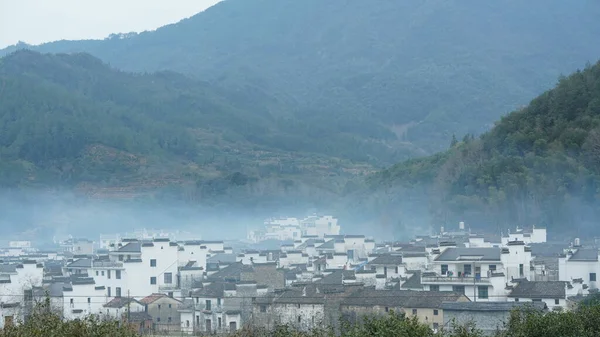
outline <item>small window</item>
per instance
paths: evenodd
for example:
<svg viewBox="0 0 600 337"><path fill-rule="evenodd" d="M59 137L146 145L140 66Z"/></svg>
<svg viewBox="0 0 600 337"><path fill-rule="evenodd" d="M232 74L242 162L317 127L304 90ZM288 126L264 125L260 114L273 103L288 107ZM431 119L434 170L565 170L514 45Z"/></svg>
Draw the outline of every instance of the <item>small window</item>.
<svg viewBox="0 0 600 337"><path fill-rule="evenodd" d="M555 299L554 303L556 304L554 305L559 305L560 304L560 300L559 299Z"/></svg>
<svg viewBox="0 0 600 337"><path fill-rule="evenodd" d="M221 328L222 326L222 318L220 317L218 317L218 328Z"/></svg>
<svg viewBox="0 0 600 337"><path fill-rule="evenodd" d="M489 265L489 270L492 271L496 271L496 267L497 269L496 265Z"/></svg>
<svg viewBox="0 0 600 337"><path fill-rule="evenodd" d="M434 316L438 316L439 315L439 311L436 309L434 309L433 312Z"/></svg>
<svg viewBox="0 0 600 337"><path fill-rule="evenodd" d="M298 302L297 307L298 308L302 307L301 306Z"/></svg>
<svg viewBox="0 0 600 337"><path fill-rule="evenodd" d="M385 307L385 312L389 312L389 307Z"/></svg>
<svg viewBox="0 0 600 337"><path fill-rule="evenodd" d="M104 276L105 274L105 272L103 271L101 271L101 276Z"/></svg>
<svg viewBox="0 0 600 337"><path fill-rule="evenodd" d="M429 288L430 291L437 291L435 292L439 291L440 287L439 289L439 285L430 285Z"/></svg>
<svg viewBox="0 0 600 337"><path fill-rule="evenodd" d="M91 299L89 296L87 299L87 303L90 304L91 304Z"/></svg>
<svg viewBox="0 0 600 337"><path fill-rule="evenodd" d="M160 322L161 321L160 317L157 317L157 322Z"/></svg>
<svg viewBox="0 0 600 337"><path fill-rule="evenodd" d="M591 273L590 272L589 277L590 282L595 282L596 280L596 273Z"/></svg>
<svg viewBox="0 0 600 337"><path fill-rule="evenodd" d="M150 267L156 267L156 259L151 259L150 262Z"/></svg>
<svg viewBox="0 0 600 337"><path fill-rule="evenodd" d="M172 317L168 317L168 323L171 323L172 321Z"/></svg>
<svg viewBox="0 0 600 337"><path fill-rule="evenodd" d="M448 265L444 264L442 264L441 267L441 273L442 275L446 275L448 272Z"/></svg>
<svg viewBox="0 0 600 337"><path fill-rule="evenodd" d="M124 256L123 255L119 255L118 257L118 261L123 261L124 260Z"/></svg>
<svg viewBox="0 0 600 337"><path fill-rule="evenodd" d="M172 308L172 304L168 304L168 308L171 309Z"/></svg>
<svg viewBox="0 0 600 337"><path fill-rule="evenodd" d="M121 289L120 287L116 287L115 291L116 293L116 297L121 297Z"/></svg>
<svg viewBox="0 0 600 337"><path fill-rule="evenodd" d="M107 270L107 278L110 279L111 279L111 270Z"/></svg>
<svg viewBox="0 0 600 337"><path fill-rule="evenodd" d="M167 273L162 274L164 275L164 283L167 284L172 284L172 273L169 272Z"/></svg>
<svg viewBox="0 0 600 337"><path fill-rule="evenodd" d="M186 320L186 327L189 328L190 326L190 321L188 320Z"/></svg>
<svg viewBox="0 0 600 337"><path fill-rule="evenodd" d="M121 270L117 270L116 269L115 274L116 279L121 279Z"/></svg>
<svg viewBox="0 0 600 337"><path fill-rule="evenodd" d="M412 309L412 313L413 315L417 315L417 309Z"/></svg>
<svg viewBox="0 0 600 337"><path fill-rule="evenodd" d="M398 274L399 273L399 269L396 265L395 270L395 274Z"/></svg>
<svg viewBox="0 0 600 337"><path fill-rule="evenodd" d="M266 305L261 305L260 307L260 311L261 313L265 313L266 311Z"/></svg>
<svg viewBox="0 0 600 337"><path fill-rule="evenodd" d="M519 302L519 298L515 298L514 300L515 302Z"/></svg>
<svg viewBox="0 0 600 337"><path fill-rule="evenodd" d="M481 299L488 299L488 286L478 286L478 297Z"/></svg>
<svg viewBox="0 0 600 337"><path fill-rule="evenodd" d="M439 328L439 323L433 323L433 328L434 330L438 330Z"/></svg>
<svg viewBox="0 0 600 337"><path fill-rule="evenodd" d="M297 322L300 323L301 323L301 316L298 316L297 318Z"/></svg>
<svg viewBox="0 0 600 337"><path fill-rule="evenodd" d="M157 307L158 307L158 310L162 309L161 308L161 306L159 303Z"/></svg>
<svg viewBox="0 0 600 337"><path fill-rule="evenodd" d="M151 277L150 280L150 284L152 285L156 285L156 277Z"/></svg>
<svg viewBox="0 0 600 337"><path fill-rule="evenodd" d="M205 303L205 310L206 310L210 311L211 309L211 300L206 300Z"/></svg>
<svg viewBox="0 0 600 337"><path fill-rule="evenodd" d="M99 276L99 271L95 271L96 276Z"/></svg>
<svg viewBox="0 0 600 337"><path fill-rule="evenodd" d="M217 305L220 306L221 306L221 298L217 298Z"/></svg>

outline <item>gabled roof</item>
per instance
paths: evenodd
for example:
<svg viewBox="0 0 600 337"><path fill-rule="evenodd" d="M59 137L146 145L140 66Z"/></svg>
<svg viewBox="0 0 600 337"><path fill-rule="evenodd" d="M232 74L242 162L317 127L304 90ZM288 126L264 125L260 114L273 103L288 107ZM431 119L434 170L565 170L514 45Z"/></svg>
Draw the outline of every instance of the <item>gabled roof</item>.
<svg viewBox="0 0 600 337"><path fill-rule="evenodd" d="M118 252L121 253L140 253L141 251L141 243L138 241L134 242L130 242L118 249Z"/></svg>
<svg viewBox="0 0 600 337"><path fill-rule="evenodd" d="M240 280L241 278L241 273L245 271L245 272L249 272L253 271L253 268L240 262L236 262L238 263L233 263L226 267L222 269L207 277L207 280L211 281Z"/></svg>
<svg viewBox="0 0 600 337"><path fill-rule="evenodd" d="M92 262L90 258L82 258L77 260L76 260L68 264L67 263L67 268L91 268L92 264Z"/></svg>
<svg viewBox="0 0 600 337"><path fill-rule="evenodd" d="M597 262L598 260L598 249L594 248L579 248L569 259L569 261L579 261L583 262L587 261L592 262Z"/></svg>
<svg viewBox="0 0 600 337"><path fill-rule="evenodd" d="M402 284L400 288L402 289L413 290L422 290L423 288L422 284L421 283L421 271L415 271L407 280L407 281Z"/></svg>
<svg viewBox="0 0 600 337"><path fill-rule="evenodd" d="M316 246L316 249L334 249L334 240L330 240L318 246Z"/></svg>
<svg viewBox="0 0 600 337"><path fill-rule="evenodd" d="M0 273L16 273L16 264L0 264Z"/></svg>
<svg viewBox="0 0 600 337"><path fill-rule="evenodd" d="M328 275L325 276L321 279L315 282L315 283L319 284L342 285L344 280L356 280L355 274L353 270L343 270L339 269L334 271Z"/></svg>
<svg viewBox="0 0 600 337"><path fill-rule="evenodd" d="M563 281L530 281L522 280L516 285L508 296L513 298L550 299L565 299L567 282Z"/></svg>
<svg viewBox="0 0 600 337"><path fill-rule="evenodd" d="M116 297L107 303L103 305L103 307L108 308L122 308L128 305L130 305L130 303L135 303L143 305L143 304L133 298L123 297Z"/></svg>
<svg viewBox="0 0 600 337"><path fill-rule="evenodd" d="M492 248L458 248L452 247L447 249L434 260L439 261L471 261L475 260L486 261L501 261L501 248L496 247Z"/></svg>
<svg viewBox="0 0 600 337"><path fill-rule="evenodd" d="M197 297L216 298L220 298L224 297L224 291L229 290L235 290L236 288L235 284L231 283L223 282L218 282L216 283L212 283L203 287L203 288L193 291L191 297Z"/></svg>
<svg viewBox="0 0 600 337"><path fill-rule="evenodd" d="M368 263L370 265L398 265L402 264L402 255L400 254L383 254Z"/></svg>
<svg viewBox="0 0 600 337"><path fill-rule="evenodd" d="M376 290L372 288L362 288L345 298L340 304L350 306L381 306L407 308L439 308L443 302L454 302L460 300L467 300L465 296L459 293L451 292L423 291L401 290Z"/></svg>
<svg viewBox="0 0 600 337"><path fill-rule="evenodd" d="M164 294L154 293L150 295L146 297L145 297L139 301L142 304L148 305L158 300L163 298L167 298L174 301L178 302L182 302L174 298L168 296Z"/></svg>
<svg viewBox="0 0 600 337"><path fill-rule="evenodd" d="M547 307L544 302L443 302L440 308L446 311L505 311L507 312L519 308L530 308L542 310Z"/></svg>

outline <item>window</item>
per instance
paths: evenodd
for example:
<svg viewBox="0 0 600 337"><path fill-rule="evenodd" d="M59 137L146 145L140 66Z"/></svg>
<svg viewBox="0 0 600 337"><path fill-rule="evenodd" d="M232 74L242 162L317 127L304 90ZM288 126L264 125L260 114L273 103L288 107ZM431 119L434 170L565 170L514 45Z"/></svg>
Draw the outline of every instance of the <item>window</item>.
<svg viewBox="0 0 600 337"><path fill-rule="evenodd" d="M74 300L72 297L70 300L70 306L73 307L74 305Z"/></svg>
<svg viewBox="0 0 600 337"><path fill-rule="evenodd" d="M464 273L467 274L471 274L472 272L472 266L470 264L466 264L465 266L464 264Z"/></svg>
<svg viewBox="0 0 600 337"><path fill-rule="evenodd" d="M120 287L116 287L115 291L116 293L116 297L121 297L121 289Z"/></svg>
<svg viewBox="0 0 600 337"><path fill-rule="evenodd" d="M160 317L157 317L157 322L160 322L161 321Z"/></svg>
<svg viewBox="0 0 600 337"><path fill-rule="evenodd" d="M532 299L532 302L542 302L542 300L540 299Z"/></svg>
<svg viewBox="0 0 600 337"><path fill-rule="evenodd" d="M434 309L433 312L434 316L438 316L439 315L439 311L436 309Z"/></svg>
<svg viewBox="0 0 600 337"><path fill-rule="evenodd" d="M99 271L95 271L96 276L99 276Z"/></svg>
<svg viewBox="0 0 600 337"><path fill-rule="evenodd" d="M150 262L150 267L156 267L156 259L151 259Z"/></svg>
<svg viewBox="0 0 600 337"><path fill-rule="evenodd" d="M206 310L210 311L211 309L211 300L206 300L205 303L205 310Z"/></svg>
<svg viewBox="0 0 600 337"><path fill-rule="evenodd" d="M417 309L412 309L412 313L413 315L417 315Z"/></svg>
<svg viewBox="0 0 600 337"><path fill-rule="evenodd" d="M448 272L448 265L444 264L442 264L441 267L441 273L442 275L446 275Z"/></svg>
<svg viewBox="0 0 600 337"><path fill-rule="evenodd" d="M172 305L170 304L168 304L168 308L171 309L172 307Z"/></svg>
<svg viewBox="0 0 600 337"><path fill-rule="evenodd" d="M218 317L218 328L221 328L222 326L222 318L220 317Z"/></svg>
<svg viewBox="0 0 600 337"><path fill-rule="evenodd" d="M116 279L121 279L121 270L117 270L116 269L115 274Z"/></svg>
<svg viewBox="0 0 600 337"><path fill-rule="evenodd" d="M523 264L519 264L519 275L522 277L524 274L524 266Z"/></svg>
<svg viewBox="0 0 600 337"><path fill-rule="evenodd" d="M438 330L439 328L439 323L433 323L433 328L434 330Z"/></svg>
<svg viewBox="0 0 600 337"><path fill-rule="evenodd" d="M589 277L590 282L592 282L596 281L596 273L591 273L590 272Z"/></svg>
<svg viewBox="0 0 600 337"><path fill-rule="evenodd" d="M385 307L385 312L389 312L389 307Z"/></svg>
<svg viewBox="0 0 600 337"><path fill-rule="evenodd" d="M297 318L297 322L300 323L301 323L301 316L298 316Z"/></svg>
<svg viewBox="0 0 600 337"><path fill-rule="evenodd" d="M162 309L161 308L161 306L159 303L157 307L158 307L158 310Z"/></svg>
<svg viewBox="0 0 600 337"><path fill-rule="evenodd" d="M465 294L465 287L463 286L453 286L452 288L454 292L460 293L461 294Z"/></svg>
<svg viewBox="0 0 600 337"><path fill-rule="evenodd" d="M492 271L496 271L497 268L496 265L489 265L489 270Z"/></svg>
<svg viewBox="0 0 600 337"><path fill-rule="evenodd" d="M168 317L168 323L171 323L172 321L172 317Z"/></svg>
<svg viewBox="0 0 600 337"><path fill-rule="evenodd" d="M299 304L297 304L297 308L300 308L302 306Z"/></svg>
<svg viewBox="0 0 600 337"><path fill-rule="evenodd" d="M89 296L87 299L87 303L90 304L91 304L91 299Z"/></svg>
<svg viewBox="0 0 600 337"><path fill-rule="evenodd" d="M199 302L199 298L197 297L194 299L196 300L196 304L200 303Z"/></svg>
<svg viewBox="0 0 600 337"><path fill-rule="evenodd" d="M220 306L221 306L221 298L217 298L217 305Z"/></svg>
<svg viewBox="0 0 600 337"><path fill-rule="evenodd" d="M172 282L172 273L168 272L170 273L164 273L164 283L167 284L171 284Z"/></svg>
<svg viewBox="0 0 600 337"><path fill-rule="evenodd" d="M186 327L188 327L189 329L190 325L190 321L188 320L186 320Z"/></svg>
<svg viewBox="0 0 600 337"><path fill-rule="evenodd" d="M150 284L152 285L156 285L156 277L151 277L150 280Z"/></svg>
<svg viewBox="0 0 600 337"><path fill-rule="evenodd" d="M118 257L118 261L123 261L124 258L123 255L119 255Z"/></svg>
<svg viewBox="0 0 600 337"><path fill-rule="evenodd" d="M478 297L481 299L488 299L488 286L478 286Z"/></svg>
<svg viewBox="0 0 600 337"><path fill-rule="evenodd" d="M200 324L200 317L198 314L196 317L196 325L199 326Z"/></svg>
<svg viewBox="0 0 600 337"><path fill-rule="evenodd" d="M430 291L439 291L439 285L430 285L429 288Z"/></svg>
<svg viewBox="0 0 600 337"><path fill-rule="evenodd" d="M515 302L519 302L519 298L515 298L514 300Z"/></svg>
<svg viewBox="0 0 600 337"><path fill-rule="evenodd" d="M260 307L260 311L261 313L265 313L266 311L266 305L261 305Z"/></svg>
<svg viewBox="0 0 600 337"><path fill-rule="evenodd" d="M105 274L105 272L103 271L101 271L101 276L104 276Z"/></svg>
<svg viewBox="0 0 600 337"><path fill-rule="evenodd" d="M111 297L111 287L107 287L107 293L108 297Z"/></svg>
<svg viewBox="0 0 600 337"><path fill-rule="evenodd" d="M560 300L559 299L555 299L554 303L556 304L554 305L559 305L560 304Z"/></svg>
<svg viewBox="0 0 600 337"><path fill-rule="evenodd" d="M395 274L398 274L399 273L399 269L396 265L395 270Z"/></svg>
<svg viewBox="0 0 600 337"><path fill-rule="evenodd" d="M107 270L107 278L110 279L111 279L111 270Z"/></svg>

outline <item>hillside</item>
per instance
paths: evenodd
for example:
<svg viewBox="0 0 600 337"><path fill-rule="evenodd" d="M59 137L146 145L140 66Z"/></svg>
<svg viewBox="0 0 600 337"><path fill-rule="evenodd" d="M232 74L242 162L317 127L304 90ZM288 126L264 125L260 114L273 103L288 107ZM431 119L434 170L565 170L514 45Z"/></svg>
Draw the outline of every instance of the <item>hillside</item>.
<svg viewBox="0 0 600 337"><path fill-rule="evenodd" d="M467 136L461 141L454 142L449 150L432 156L403 162L371 177L372 188L404 188L404 190L419 190L427 196L431 214L435 222L441 224L462 219L476 225L500 228L534 224L545 225L559 229L581 229L585 235L588 229L598 233L597 220L600 215L600 62L560 80L554 89L548 91L531 101L529 105L502 118L493 129L477 138Z"/></svg>
<svg viewBox="0 0 600 337"><path fill-rule="evenodd" d="M230 198L257 202L248 196L276 196L301 187L310 192L313 187L321 190L336 189L338 177L348 178L372 169L370 165L350 162L347 157L332 155L338 145L349 149L362 140L355 137L355 143L336 141L330 144L327 137L317 137L309 131L290 134L284 125L295 123L275 98L249 89L228 91L170 72L150 74L131 74L113 69L88 54L41 54L30 51L19 51L0 59L0 187L70 187L98 198L109 197L129 198L154 193L158 190L182 198L207 201L228 193L230 189L238 189ZM340 133L330 139L346 136ZM293 146L296 152L287 152Z"/></svg>
<svg viewBox="0 0 600 337"><path fill-rule="evenodd" d="M526 103L528 99L551 87L559 75L569 73L588 61L595 61L600 53L600 44L596 43L600 30L600 3L596 1L565 2L560 0L502 1L454 0L362 1L226 0L190 18L154 31L137 34L115 34L102 41L60 41L29 48L46 52L88 52L121 69L137 71L173 70L230 88L245 86L276 96L296 118L297 124L289 125L287 133L297 136L287 149L296 151L305 130L319 130L315 135L344 133L355 135L329 141L339 153L339 142L353 142L355 137L372 139L370 143L361 143L361 154L345 150L344 156L376 163L390 164L412 156L424 155L444 148L453 134L479 133L486 130L502 115ZM4 52L28 46L18 45Z"/></svg>

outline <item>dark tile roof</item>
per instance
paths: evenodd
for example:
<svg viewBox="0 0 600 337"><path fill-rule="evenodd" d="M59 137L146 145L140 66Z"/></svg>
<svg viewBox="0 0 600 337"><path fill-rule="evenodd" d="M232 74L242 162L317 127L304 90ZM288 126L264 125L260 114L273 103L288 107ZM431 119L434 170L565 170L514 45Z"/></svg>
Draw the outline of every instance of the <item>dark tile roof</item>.
<svg viewBox="0 0 600 337"><path fill-rule="evenodd" d="M130 242L118 249L118 252L123 253L140 253L141 251L141 245L143 245L139 242Z"/></svg>
<svg viewBox="0 0 600 337"><path fill-rule="evenodd" d="M207 262L215 263L220 262L225 262L232 263L237 262L237 258L236 254L222 253L218 253L214 255L207 259Z"/></svg>
<svg viewBox="0 0 600 337"><path fill-rule="evenodd" d="M383 254L368 263L370 265L398 265L402 264L402 255L400 254Z"/></svg>
<svg viewBox="0 0 600 337"><path fill-rule="evenodd" d="M144 312L129 312L127 318L130 322L135 322L150 321L153 319L152 318L148 313Z"/></svg>
<svg viewBox="0 0 600 337"><path fill-rule="evenodd" d="M393 307L416 308L439 308L443 302L456 301L465 296L458 293L450 292L421 291L403 290L377 290L370 288L362 288L345 298L341 304L351 306L376 306L374 305Z"/></svg>
<svg viewBox="0 0 600 337"><path fill-rule="evenodd" d="M514 309L521 308L532 308L541 310L545 308L546 306L544 302L443 302L440 308L446 311L510 311Z"/></svg>
<svg viewBox="0 0 600 337"><path fill-rule="evenodd" d="M65 267L70 268L91 268L92 264L92 262L90 258L83 258L74 261L66 265L68 266Z"/></svg>
<svg viewBox="0 0 600 337"><path fill-rule="evenodd" d="M199 297L216 298L220 298L224 297L224 291L229 290L235 290L236 288L235 284L231 283L223 282L218 282L216 283L212 283L203 287L203 288L193 291L191 297Z"/></svg>
<svg viewBox="0 0 600 337"><path fill-rule="evenodd" d="M528 298L537 299L550 298L554 299L559 298L565 298L567 282L561 281L524 281L519 282L508 296L514 298Z"/></svg>
<svg viewBox="0 0 600 337"><path fill-rule="evenodd" d="M16 265L14 264L0 264L0 273L16 273Z"/></svg>
<svg viewBox="0 0 600 337"><path fill-rule="evenodd" d="M409 277L408 280L401 285L401 289L414 290L419 290L423 289L423 287L421 283L421 272L419 271L415 271L412 276Z"/></svg>
<svg viewBox="0 0 600 337"><path fill-rule="evenodd" d="M318 284L343 285L343 280L355 280L356 278L353 270L343 270L339 269L341 270L336 270L320 279L321 280L314 282Z"/></svg>
<svg viewBox="0 0 600 337"><path fill-rule="evenodd" d="M434 260L439 261L454 261L467 260L496 261L500 261L501 252L501 248L448 248Z"/></svg>
<svg viewBox="0 0 600 337"><path fill-rule="evenodd" d="M318 249L334 249L334 240L330 240L316 247Z"/></svg>
<svg viewBox="0 0 600 337"><path fill-rule="evenodd" d="M579 248L569 259L569 261L588 261L593 262L598 261L598 249L594 248Z"/></svg>
<svg viewBox="0 0 600 337"><path fill-rule="evenodd" d="M564 249L567 248L564 244L539 243L531 243L530 246L532 250L532 256L536 256L555 257L560 255L564 253Z"/></svg>
<svg viewBox="0 0 600 337"><path fill-rule="evenodd" d="M136 300L132 298L124 297L116 297L107 303L103 305L106 308L122 308L126 306L131 303L141 303Z"/></svg>
<svg viewBox="0 0 600 337"><path fill-rule="evenodd" d="M245 265L240 262L236 262L238 263L233 263L226 267L207 277L207 280L212 281L239 281L241 278L241 272L250 272L254 270L251 266Z"/></svg>

